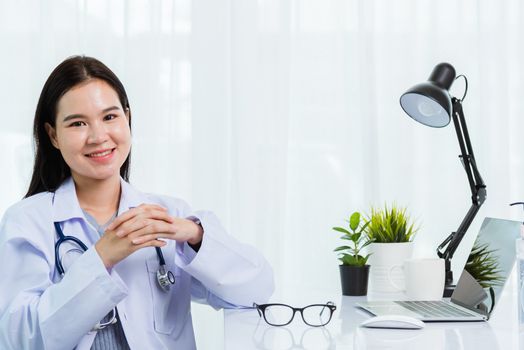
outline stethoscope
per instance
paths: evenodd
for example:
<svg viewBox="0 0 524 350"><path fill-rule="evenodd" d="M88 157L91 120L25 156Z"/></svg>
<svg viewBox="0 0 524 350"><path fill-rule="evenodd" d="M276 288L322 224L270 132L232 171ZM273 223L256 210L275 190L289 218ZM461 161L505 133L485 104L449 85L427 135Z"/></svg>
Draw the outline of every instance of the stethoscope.
<svg viewBox="0 0 524 350"><path fill-rule="evenodd" d="M55 244L55 265L57 270L62 277L64 276L65 272L60 256L59 250L61 245L65 242L69 241L74 243L80 247L82 253L88 250L87 246L79 239L73 236L65 236L60 226L59 222L53 222L58 236L58 240ZM160 247L155 247L156 252L159 260L159 268L156 275L158 284L161 289L166 292L170 291L170 286L175 283L175 278L172 272L166 268L166 264ZM117 322L116 313L116 307L114 307L111 312L109 321L105 322L100 322L94 326L92 330L97 331Z"/></svg>

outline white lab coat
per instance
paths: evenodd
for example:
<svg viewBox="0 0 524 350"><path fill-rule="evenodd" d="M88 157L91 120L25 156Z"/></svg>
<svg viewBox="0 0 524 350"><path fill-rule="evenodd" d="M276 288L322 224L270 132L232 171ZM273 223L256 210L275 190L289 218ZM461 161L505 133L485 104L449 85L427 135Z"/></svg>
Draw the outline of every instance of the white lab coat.
<svg viewBox="0 0 524 350"><path fill-rule="evenodd" d="M109 274L93 246L100 236L85 219L77 199L73 180L69 178L55 193L46 192L24 199L7 210L0 225L0 349L69 350L75 348L81 350L90 348L96 334L90 329L116 305L125 334L131 349L179 349L183 350L196 349L190 310L190 299L208 303L215 308L242 306L251 306L253 302L265 303L274 289L272 269L260 253L252 247L239 242L226 233L215 216L209 212L192 212L184 201L169 197L141 193L122 180L119 214L143 203L155 203L166 207L171 215L184 218L194 216L200 219L204 230L204 236L200 250L196 253L186 244L170 241L162 249L168 269L175 273L176 283L167 294L158 287L156 278L159 262L154 248L141 249L114 266ZM57 237L53 222L60 222L64 233L79 238L89 247L88 251L73 260L62 279L56 270L54 247Z"/></svg>

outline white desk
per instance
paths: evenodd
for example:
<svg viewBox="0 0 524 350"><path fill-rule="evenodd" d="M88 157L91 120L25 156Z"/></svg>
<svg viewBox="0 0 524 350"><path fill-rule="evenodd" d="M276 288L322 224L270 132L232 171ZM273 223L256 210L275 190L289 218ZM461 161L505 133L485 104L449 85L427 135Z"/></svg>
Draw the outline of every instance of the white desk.
<svg viewBox="0 0 524 350"><path fill-rule="evenodd" d="M256 310L225 310L225 350L266 349L270 350L303 349L319 350L326 349L388 349L440 350L444 349L461 350L475 349L498 350L524 349L524 332L519 333L516 303L516 288L511 284L506 287L499 304L489 322L447 323L427 323L425 328L421 330L370 329L359 327L359 323L371 316L353 305L358 301L366 300L366 297L347 297L337 293L310 293L292 298L296 300L280 300L273 297L272 301L289 303L296 307L302 307L308 304L334 301L337 308L330 323L326 327L316 328L305 326L298 313L290 325L283 327L271 327L260 318Z"/></svg>

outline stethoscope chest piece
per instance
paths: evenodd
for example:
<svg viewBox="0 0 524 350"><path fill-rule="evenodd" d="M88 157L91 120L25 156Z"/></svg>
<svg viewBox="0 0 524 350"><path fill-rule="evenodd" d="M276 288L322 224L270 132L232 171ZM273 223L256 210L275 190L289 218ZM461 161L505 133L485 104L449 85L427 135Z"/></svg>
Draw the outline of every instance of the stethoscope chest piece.
<svg viewBox="0 0 524 350"><path fill-rule="evenodd" d="M175 277L172 272L166 269L166 264L161 250L158 246L156 248L157 255L159 259L159 268L157 272L157 279L159 287L164 291L167 292L170 290L170 286L175 283Z"/></svg>
<svg viewBox="0 0 524 350"><path fill-rule="evenodd" d="M165 266L166 265L160 265L159 269L157 272L157 280L160 287L160 288L166 292L170 290L170 286L174 284L175 282L175 278L172 272L170 271L166 271Z"/></svg>

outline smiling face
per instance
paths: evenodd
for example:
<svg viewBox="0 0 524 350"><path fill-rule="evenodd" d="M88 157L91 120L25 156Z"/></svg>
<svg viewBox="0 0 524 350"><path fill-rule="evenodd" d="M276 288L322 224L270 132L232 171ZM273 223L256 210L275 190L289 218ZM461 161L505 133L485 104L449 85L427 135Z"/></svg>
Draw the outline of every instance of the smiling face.
<svg viewBox="0 0 524 350"><path fill-rule="evenodd" d="M58 102L55 128L46 123L45 127L53 145L60 150L62 156L69 167L73 178L76 183L97 180L117 180L120 175L120 168L129 154L131 145L131 136L128 115L128 111L124 111L117 94L110 85L99 79L93 79L74 87L65 93Z"/></svg>

